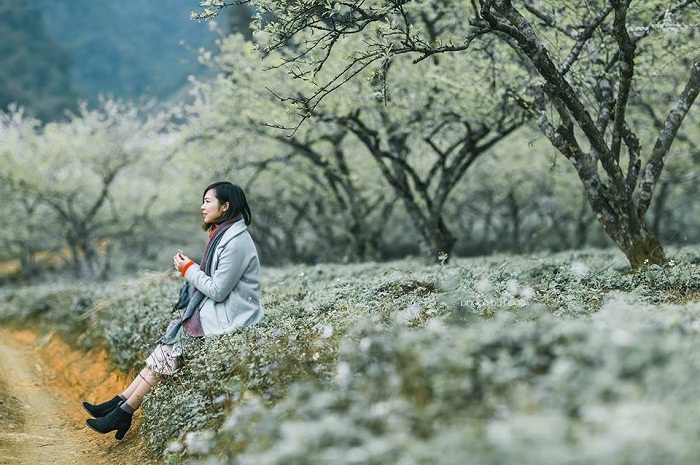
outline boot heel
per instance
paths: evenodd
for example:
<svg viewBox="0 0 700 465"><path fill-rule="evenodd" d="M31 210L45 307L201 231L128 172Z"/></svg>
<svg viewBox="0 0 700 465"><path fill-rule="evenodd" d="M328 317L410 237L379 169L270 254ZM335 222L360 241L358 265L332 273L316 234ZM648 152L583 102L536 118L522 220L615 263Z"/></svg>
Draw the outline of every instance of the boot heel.
<svg viewBox="0 0 700 465"><path fill-rule="evenodd" d="M120 440L122 440L129 429L130 424L129 426L118 429L115 435L115 439Z"/></svg>
<svg viewBox="0 0 700 465"><path fill-rule="evenodd" d="M115 437L117 440L121 440L129 429L132 422L132 413L129 413L118 407L106 416L101 418L88 419L86 422L87 426L99 433L105 434L115 430L117 431Z"/></svg>

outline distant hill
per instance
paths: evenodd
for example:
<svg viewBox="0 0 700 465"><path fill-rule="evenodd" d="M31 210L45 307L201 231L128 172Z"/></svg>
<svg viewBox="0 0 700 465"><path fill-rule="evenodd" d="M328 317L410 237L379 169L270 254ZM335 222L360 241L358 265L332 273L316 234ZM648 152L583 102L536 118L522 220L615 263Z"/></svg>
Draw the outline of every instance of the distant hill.
<svg viewBox="0 0 700 465"><path fill-rule="evenodd" d="M0 110L7 111L11 105L17 104L23 108L27 114L46 121L61 118L66 110L75 108L78 97L71 78L72 55L46 28L41 14L24 2L1 2L0 7L0 82Z"/></svg>
<svg viewBox="0 0 700 465"><path fill-rule="evenodd" d="M48 31L61 42L63 46L73 57L71 75L75 88L82 94L91 99L100 94L126 98L138 98L144 96L152 96L162 99L172 96L186 85L188 76L202 73L205 68L198 63L196 51L199 47L212 48L216 37L207 24L190 20L190 12L198 7L196 0L170 0L166 2L145 2L141 0L123 0L119 2L96 2L92 0L24 0L32 7L42 12Z"/></svg>

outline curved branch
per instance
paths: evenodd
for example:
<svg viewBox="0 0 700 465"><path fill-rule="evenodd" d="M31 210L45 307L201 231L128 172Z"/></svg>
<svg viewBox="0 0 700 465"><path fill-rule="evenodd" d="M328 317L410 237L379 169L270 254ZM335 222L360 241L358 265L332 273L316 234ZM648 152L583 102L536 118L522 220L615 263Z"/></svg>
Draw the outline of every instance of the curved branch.
<svg viewBox="0 0 700 465"><path fill-rule="evenodd" d="M550 57L546 48L538 38L530 23L516 10L508 0L485 0L481 13L493 30L500 31L512 37L531 61L545 81L544 90L555 104L560 101L568 111L564 113L561 108L557 108L561 117L567 119L569 111L572 118L576 121L590 143L592 151L598 154L601 162L610 179L621 191L624 187L623 176L618 164L611 158L609 148L606 143L604 135L599 129L584 105L577 97L575 91L565 77L559 71ZM505 23L491 11L492 7L509 22ZM563 127L567 131L573 131L573 127L567 125ZM566 153L570 151L563 147Z"/></svg>
<svg viewBox="0 0 700 465"><path fill-rule="evenodd" d="M640 189L636 198L637 210L640 216L645 214L650 204L654 188L663 169L664 159L670 148L680 127L688 112L700 92L700 60L695 62L691 70L689 79L676 104L667 117L652 150L651 155L646 165L639 185Z"/></svg>

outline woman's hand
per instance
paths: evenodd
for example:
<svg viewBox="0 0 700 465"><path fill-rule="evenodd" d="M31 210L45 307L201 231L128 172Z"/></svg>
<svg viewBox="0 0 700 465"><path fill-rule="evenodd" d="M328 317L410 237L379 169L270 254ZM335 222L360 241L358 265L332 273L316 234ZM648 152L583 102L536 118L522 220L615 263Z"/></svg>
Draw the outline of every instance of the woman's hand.
<svg viewBox="0 0 700 465"><path fill-rule="evenodd" d="M192 260L184 254L180 249L173 257L173 261L175 268L179 271L181 271L184 266Z"/></svg>

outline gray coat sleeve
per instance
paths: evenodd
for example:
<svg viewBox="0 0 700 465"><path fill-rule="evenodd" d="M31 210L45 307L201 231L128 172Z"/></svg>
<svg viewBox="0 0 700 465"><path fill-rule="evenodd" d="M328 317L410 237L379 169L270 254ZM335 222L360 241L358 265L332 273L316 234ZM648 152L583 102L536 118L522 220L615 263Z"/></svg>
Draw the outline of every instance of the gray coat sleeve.
<svg viewBox="0 0 700 465"><path fill-rule="evenodd" d="M242 234L235 237L222 246L218 247L217 252L218 260L212 276L207 276L197 264L191 265L184 277L206 296L216 302L221 302L226 299L238 283L255 256L254 251L248 250L250 246L246 240L247 235Z"/></svg>

